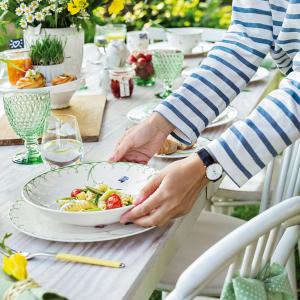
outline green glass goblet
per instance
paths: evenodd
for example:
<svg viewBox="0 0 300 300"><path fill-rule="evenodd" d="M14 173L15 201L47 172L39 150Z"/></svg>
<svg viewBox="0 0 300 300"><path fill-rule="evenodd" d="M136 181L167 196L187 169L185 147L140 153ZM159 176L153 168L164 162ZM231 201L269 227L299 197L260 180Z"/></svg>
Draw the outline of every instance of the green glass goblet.
<svg viewBox="0 0 300 300"><path fill-rule="evenodd" d="M153 64L156 76L159 79L163 82L164 86L164 91L160 93L156 94L157 97L163 99L167 98L172 92L172 85L175 80L180 74L182 69L184 57L183 53L178 50L174 50L162 49L160 50L155 50L153 54Z"/></svg>
<svg viewBox="0 0 300 300"><path fill-rule="evenodd" d="M13 158L13 162L26 165L38 164L43 162L38 146L38 138L42 136L44 125L50 111L50 92L45 90L40 92L14 92L5 94L3 98L4 107L9 123L18 136L23 139L26 150L26 152L16 154Z"/></svg>

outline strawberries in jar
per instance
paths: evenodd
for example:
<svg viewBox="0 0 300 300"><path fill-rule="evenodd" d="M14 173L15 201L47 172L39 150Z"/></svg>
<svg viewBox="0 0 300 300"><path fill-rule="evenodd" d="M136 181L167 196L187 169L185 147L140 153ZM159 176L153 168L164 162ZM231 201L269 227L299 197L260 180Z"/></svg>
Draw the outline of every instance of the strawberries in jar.
<svg viewBox="0 0 300 300"><path fill-rule="evenodd" d="M131 97L134 89L134 83L133 78L135 74L134 70L130 67L126 68L117 68L109 71L110 77L110 83L111 91L114 97L119 98L126 98Z"/></svg>
<svg viewBox="0 0 300 300"><path fill-rule="evenodd" d="M131 54L129 58L129 64L131 64L134 68L136 74L135 81L137 85L144 86L150 86L154 85L155 82L154 77L155 74L152 62L152 54L148 52L136 52L132 54Z"/></svg>

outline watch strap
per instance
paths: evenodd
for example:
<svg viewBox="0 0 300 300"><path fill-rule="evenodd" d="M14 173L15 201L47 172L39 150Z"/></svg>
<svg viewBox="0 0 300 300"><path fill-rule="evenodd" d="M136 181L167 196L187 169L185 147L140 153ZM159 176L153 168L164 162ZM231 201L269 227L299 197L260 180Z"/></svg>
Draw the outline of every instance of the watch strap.
<svg viewBox="0 0 300 300"><path fill-rule="evenodd" d="M207 167L215 163L215 161L208 151L204 148L203 148L201 149L197 152L197 153L199 157L203 162L206 167Z"/></svg>

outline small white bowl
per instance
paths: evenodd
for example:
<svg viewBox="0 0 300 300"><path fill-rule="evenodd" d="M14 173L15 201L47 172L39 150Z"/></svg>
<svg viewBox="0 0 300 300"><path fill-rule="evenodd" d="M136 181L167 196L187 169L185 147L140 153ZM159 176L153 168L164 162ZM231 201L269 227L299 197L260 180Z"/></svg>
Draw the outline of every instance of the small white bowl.
<svg viewBox="0 0 300 300"><path fill-rule="evenodd" d="M203 30L199 28L189 27L185 28L171 28L167 29L167 40L169 45L176 48L177 49L181 50L184 54L191 54L193 49L195 48L202 39L202 36Z"/></svg>
<svg viewBox="0 0 300 300"><path fill-rule="evenodd" d="M46 82L51 82L52 80L53 79L58 76L65 73L64 63L60 63L62 64L50 65L45 66L41 65L34 65L33 68L36 71L44 75Z"/></svg>
<svg viewBox="0 0 300 300"><path fill-rule="evenodd" d="M86 185L91 186L102 182L115 189L119 189L123 192L132 195L137 195L142 188L155 173L154 169L146 166L132 163L117 163L100 162L96 163L88 163L70 166L64 168L52 170L42 174L34 178L24 185L22 192L22 198L34 209L39 213L55 221L67 224L83 226L94 226L105 225L119 222L121 215L133 207L132 205L110 210L101 211L79 212L67 212L61 211L56 201L63 197L69 196L72 190L76 188L80 188Z"/></svg>
<svg viewBox="0 0 300 300"><path fill-rule="evenodd" d="M76 80L66 83L54 86L50 85L42 88L32 89L18 89L14 86L11 85L7 78L3 78L5 79L0 80L0 92L9 92L24 93L29 92L33 93L37 91L49 90L51 99L51 109L61 109L70 106L70 101L73 95L80 87L84 83L84 79L80 78Z"/></svg>

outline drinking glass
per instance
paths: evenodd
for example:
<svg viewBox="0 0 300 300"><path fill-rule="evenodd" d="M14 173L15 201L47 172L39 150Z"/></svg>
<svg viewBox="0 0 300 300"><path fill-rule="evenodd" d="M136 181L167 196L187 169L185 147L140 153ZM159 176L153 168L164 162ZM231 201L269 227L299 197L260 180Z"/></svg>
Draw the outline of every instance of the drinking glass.
<svg viewBox="0 0 300 300"><path fill-rule="evenodd" d="M127 31L126 25L124 24L108 24L104 26L101 26L97 25L96 28L96 32L94 40L95 44L100 47L104 47L109 43L114 40L126 41L125 40Z"/></svg>
<svg viewBox="0 0 300 300"><path fill-rule="evenodd" d="M29 55L30 50L19 49L17 50L8 50L1 53L2 57L7 60L7 68L8 78L11 85L15 85L18 80L22 77L25 76L26 71L30 69L32 69L32 61Z"/></svg>
<svg viewBox="0 0 300 300"><path fill-rule="evenodd" d="M80 163L82 159L83 155L83 145L77 120L75 116L71 115L61 114L62 115L55 116L51 115L46 122L42 139L42 153L44 160L48 162L51 168L59 167L63 167L75 163Z"/></svg>
<svg viewBox="0 0 300 300"><path fill-rule="evenodd" d="M184 57L183 53L178 50L174 50L162 49L160 50L155 50L153 54L153 58L152 59L156 77L162 81L164 85L164 91L160 93L156 94L157 97L163 99L167 98L172 92L172 86L174 81L180 74L182 69Z"/></svg>
<svg viewBox="0 0 300 300"><path fill-rule="evenodd" d="M20 164L29 165L41 163L43 162L38 147L38 138L42 136L44 125L50 110L50 96L49 91L42 91L38 92L15 92L4 94L3 100L4 104L4 108L9 122L11 126L18 136L20 136L24 141L26 152L16 154L13 158L13 162Z"/></svg>

